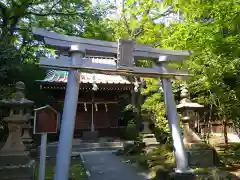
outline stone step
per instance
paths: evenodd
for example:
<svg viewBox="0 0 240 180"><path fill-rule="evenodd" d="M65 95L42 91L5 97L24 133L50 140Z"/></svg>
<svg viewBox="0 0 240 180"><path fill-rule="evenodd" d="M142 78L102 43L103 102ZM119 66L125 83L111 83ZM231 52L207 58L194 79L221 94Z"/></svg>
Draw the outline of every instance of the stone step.
<svg viewBox="0 0 240 180"><path fill-rule="evenodd" d="M106 147L108 148L104 147L100 147L102 148L83 148L75 149L77 148L72 149L72 152L76 153L74 154L78 153L92 151L116 151L120 149L122 149L122 147ZM47 152L47 158L55 158L57 154L57 149L48 149ZM38 153L37 151L37 157L41 156L40 155L39 151Z"/></svg>
<svg viewBox="0 0 240 180"><path fill-rule="evenodd" d="M114 150L112 151L118 150L124 148L122 147L102 147L98 148L86 148L76 149L72 149L72 151L76 152L80 152L95 151L110 151Z"/></svg>
<svg viewBox="0 0 240 180"><path fill-rule="evenodd" d="M4 169L2 172L0 169L0 172L1 180L30 180L34 179L34 172L30 172L29 168L15 168L13 169Z"/></svg>
<svg viewBox="0 0 240 180"><path fill-rule="evenodd" d="M34 179L35 161L31 160L28 164L16 165L8 165L0 167L0 174L1 180L30 180Z"/></svg>
<svg viewBox="0 0 240 180"><path fill-rule="evenodd" d="M159 142L155 139L157 138L144 138L143 141L144 142L147 144L159 144Z"/></svg>
<svg viewBox="0 0 240 180"><path fill-rule="evenodd" d="M155 138L155 134L143 134L143 138Z"/></svg>
<svg viewBox="0 0 240 180"><path fill-rule="evenodd" d="M90 143L82 142L78 145L74 144L72 148L72 151L77 152L95 151L115 150L122 149L124 145L124 142L108 142L94 143ZM56 157L57 149L57 144L49 144L47 148L47 157ZM40 154L40 147L38 147L35 153L38 158Z"/></svg>
<svg viewBox="0 0 240 180"><path fill-rule="evenodd" d="M154 134L143 134L143 142L144 142L146 146L158 145L159 143L156 138Z"/></svg>
<svg viewBox="0 0 240 180"><path fill-rule="evenodd" d="M74 147L83 148L92 148L107 147L116 147L123 146L124 144L124 142L98 142L94 143L86 142L79 142L79 144L74 143L73 145L73 149ZM55 147L59 144L49 144L48 147Z"/></svg>

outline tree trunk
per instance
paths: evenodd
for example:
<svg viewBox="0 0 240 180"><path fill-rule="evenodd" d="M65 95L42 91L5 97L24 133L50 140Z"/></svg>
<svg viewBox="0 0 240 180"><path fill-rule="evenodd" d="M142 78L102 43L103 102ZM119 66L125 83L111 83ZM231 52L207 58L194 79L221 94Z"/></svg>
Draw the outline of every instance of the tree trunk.
<svg viewBox="0 0 240 180"><path fill-rule="evenodd" d="M212 119L212 105L210 105L210 109L209 113L208 122L207 121L208 127L207 139L207 143L209 143L210 137L211 132L212 134L212 123L211 125Z"/></svg>
<svg viewBox="0 0 240 180"><path fill-rule="evenodd" d="M228 140L227 127L227 122L225 116L223 122L223 126L224 140L225 144L228 145Z"/></svg>
<svg viewBox="0 0 240 180"><path fill-rule="evenodd" d="M132 102L133 112L136 124L136 128L139 134L141 130L142 121L141 123L141 89L137 92L136 93L133 89L132 92Z"/></svg>
<svg viewBox="0 0 240 180"><path fill-rule="evenodd" d="M132 94L132 101L133 113L136 124L136 127L139 134L139 125L140 127L139 122L139 117L137 116L139 116L138 112L139 114L138 110L137 101L138 96L137 91L136 93L133 89Z"/></svg>
<svg viewBox="0 0 240 180"><path fill-rule="evenodd" d="M139 92L137 93L136 108L136 113L137 127L138 132L142 131L142 127L141 129L142 124L141 111L141 92Z"/></svg>

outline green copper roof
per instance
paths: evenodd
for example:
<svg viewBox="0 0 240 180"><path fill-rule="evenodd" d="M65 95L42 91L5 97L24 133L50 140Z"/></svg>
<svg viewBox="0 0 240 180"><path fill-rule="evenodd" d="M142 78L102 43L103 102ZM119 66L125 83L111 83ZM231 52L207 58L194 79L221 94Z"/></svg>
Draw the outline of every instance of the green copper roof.
<svg viewBox="0 0 240 180"><path fill-rule="evenodd" d="M91 73L87 73L83 72L81 73L80 74L80 83L91 83L95 82L97 84L131 84L131 82L125 77L118 75L110 75ZM59 82L66 83L68 79L68 73L67 71L53 70L49 70L46 75L45 79L40 82Z"/></svg>

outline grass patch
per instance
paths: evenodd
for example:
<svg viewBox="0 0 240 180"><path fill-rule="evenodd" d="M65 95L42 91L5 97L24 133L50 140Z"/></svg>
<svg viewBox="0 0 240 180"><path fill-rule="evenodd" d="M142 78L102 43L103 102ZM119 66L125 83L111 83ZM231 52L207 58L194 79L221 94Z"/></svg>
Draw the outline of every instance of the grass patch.
<svg viewBox="0 0 240 180"><path fill-rule="evenodd" d="M224 164L220 167L219 168L223 171L228 172L233 177L236 179L240 179L240 143L231 143L227 146L228 145L223 145L219 147L220 146L216 147L216 148L218 155L223 163Z"/></svg>
<svg viewBox="0 0 240 180"><path fill-rule="evenodd" d="M236 168L240 169L240 143L231 143L227 146L224 146L220 148L218 146L217 150L218 154L224 163L226 167L232 168Z"/></svg>
<svg viewBox="0 0 240 180"><path fill-rule="evenodd" d="M230 173L226 171L224 171L220 169L201 168L196 168L194 169L194 173L196 176L196 180L200 180L211 179L216 180L214 179L219 180L233 180L233 179L237 180L236 176L235 176Z"/></svg>
<svg viewBox="0 0 240 180"><path fill-rule="evenodd" d="M172 148L168 145L158 145L157 147L150 152L149 153L145 153L130 155L123 155L124 160L130 162L128 163L132 163L137 164L142 171L147 171L153 178L156 174L156 171L159 169L165 170L172 171L174 166L175 166L174 159L172 151Z"/></svg>
<svg viewBox="0 0 240 180"><path fill-rule="evenodd" d="M175 167L175 160L174 156L173 151L170 145L158 145L155 150L149 153L145 153L130 155L123 155L124 160L138 165L142 170L146 171L151 175L152 179L153 180L155 180L156 176L156 172L160 169L169 172L173 172ZM236 179L240 179L232 173L227 170L226 171L226 167L222 168L220 167L215 169L205 168L196 168L194 169L194 173L196 176L196 180L210 179L229 180ZM224 160L228 163L224 165L233 165L239 169L240 169L240 144L233 144L223 151L218 152L220 156L221 159L226 159Z"/></svg>
<svg viewBox="0 0 240 180"><path fill-rule="evenodd" d="M80 158L72 158L71 163L71 165L69 171L69 179L74 180L86 180L88 179L84 168ZM54 172L56 159L47 159L46 162L45 179L46 180L53 180L54 178ZM37 165L35 171L35 178L38 179L39 161L37 161Z"/></svg>

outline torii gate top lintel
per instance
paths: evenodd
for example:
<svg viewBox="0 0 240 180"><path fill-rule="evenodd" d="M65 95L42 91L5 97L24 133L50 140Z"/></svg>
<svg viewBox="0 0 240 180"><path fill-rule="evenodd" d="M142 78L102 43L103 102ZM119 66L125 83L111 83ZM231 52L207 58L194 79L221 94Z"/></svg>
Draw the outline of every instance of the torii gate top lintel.
<svg viewBox="0 0 240 180"><path fill-rule="evenodd" d="M33 28L33 33L37 38L38 40L42 40L46 43L45 44L54 49L60 51L64 52L68 52L70 48L73 44L80 44L83 49L84 47L86 54L90 55L107 56L112 56L117 54L118 43L117 42L113 42L83 38L73 36L69 36L56 33L57 32L52 32L42 28ZM135 60L142 59L148 59L152 60L153 59L158 60L160 56L165 56L164 60L162 61L167 61L183 60L187 58L191 53L190 51L174 50L163 50L158 48L154 48L150 46L136 44L134 47L133 55Z"/></svg>
<svg viewBox="0 0 240 180"><path fill-rule="evenodd" d="M134 66L134 61L139 60L155 60L159 64L168 63L171 61L177 61L186 59L190 55L190 51L170 50L164 50L144 45L137 45L134 41L121 39L117 42L112 42L90 39L63 35L40 28L33 29L33 33L38 39L43 41L48 46L60 52L60 55L67 55L66 57L61 56L57 59L51 58L40 58L40 62L39 65L46 68L68 70L73 69L79 69L83 72L95 72L105 74L115 74L127 76L157 77L163 76L173 78L177 76L186 76L188 73L168 68L161 65L154 66L151 68L143 68ZM93 63L93 59L89 58L91 56L106 56L103 58L112 57L116 57L117 64L113 65L102 63ZM81 58L74 56L80 53ZM67 57L70 52L71 57ZM83 57L84 54L88 56Z"/></svg>

